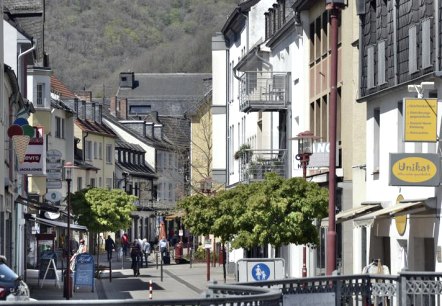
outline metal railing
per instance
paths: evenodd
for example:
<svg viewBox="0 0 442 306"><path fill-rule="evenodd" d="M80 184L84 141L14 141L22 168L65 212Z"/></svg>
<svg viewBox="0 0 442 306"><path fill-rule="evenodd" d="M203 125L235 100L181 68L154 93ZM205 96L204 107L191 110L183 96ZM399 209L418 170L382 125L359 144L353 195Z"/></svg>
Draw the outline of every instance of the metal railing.
<svg viewBox="0 0 442 306"><path fill-rule="evenodd" d="M287 154L287 149L261 150L251 150L246 150L246 154L241 158L241 181L246 182L260 181L265 179L265 174L268 173L273 172L283 177L287 177L287 168L286 164Z"/></svg>
<svg viewBox="0 0 442 306"><path fill-rule="evenodd" d="M218 285L214 284L209 286L205 297L197 298L187 298L164 300L132 300L128 299L120 300L91 300L45 301L17 301L0 303L3 305L43 305L50 306L73 305L99 305L103 306L118 305L230 305L252 305L257 306L261 305L272 306L280 305L281 297L281 292L278 290L241 285Z"/></svg>
<svg viewBox="0 0 442 306"><path fill-rule="evenodd" d="M359 274L351 275L346 275L313 277L292 279L287 279L272 281L265 281L250 283L243 283L240 285L256 286L268 288L279 288L283 297L281 304L291 304L290 297L296 298L302 295L304 300L307 298L311 304L328 301L330 305L398 305L402 306L409 305L441 305L442 283L442 273L428 272L403 272L398 275ZM334 299L334 303L330 301Z"/></svg>
<svg viewBox="0 0 442 306"><path fill-rule="evenodd" d="M240 89L240 111L244 112L257 111L275 111L285 109L287 108L289 97L289 78L287 72L280 72L255 71L251 72L246 72L241 76Z"/></svg>

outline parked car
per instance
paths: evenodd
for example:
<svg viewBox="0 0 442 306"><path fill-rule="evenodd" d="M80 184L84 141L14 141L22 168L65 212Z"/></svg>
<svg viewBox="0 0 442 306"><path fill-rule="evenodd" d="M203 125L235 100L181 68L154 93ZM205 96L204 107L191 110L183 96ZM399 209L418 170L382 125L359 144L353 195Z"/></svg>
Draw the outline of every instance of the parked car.
<svg viewBox="0 0 442 306"><path fill-rule="evenodd" d="M27 285L13 270L8 267L5 261L3 256L0 260L0 300L29 300L30 295L29 293L29 289Z"/></svg>

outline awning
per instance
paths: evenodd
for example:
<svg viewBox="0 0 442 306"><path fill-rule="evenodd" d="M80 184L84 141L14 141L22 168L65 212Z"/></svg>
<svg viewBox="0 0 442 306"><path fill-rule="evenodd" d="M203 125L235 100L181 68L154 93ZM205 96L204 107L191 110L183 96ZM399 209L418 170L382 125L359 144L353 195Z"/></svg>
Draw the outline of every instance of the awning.
<svg viewBox="0 0 442 306"><path fill-rule="evenodd" d="M59 210L59 208L55 206L43 203L41 203L37 201L25 198L19 195L15 201L16 202L25 205L29 207L37 210L41 210L53 212L58 212Z"/></svg>
<svg viewBox="0 0 442 306"><path fill-rule="evenodd" d="M168 221L174 220L176 218L180 218L184 216L185 214L185 212L181 211L177 211L179 212L176 212L172 214L165 216L165 220Z"/></svg>
<svg viewBox="0 0 442 306"><path fill-rule="evenodd" d="M425 208L425 201L419 201L417 202L411 202L396 204L364 215L359 217L354 220L354 224L356 227L365 226L369 226L373 224L374 220L385 217L393 217L398 214L403 214L403 213L418 209Z"/></svg>
<svg viewBox="0 0 442 306"><path fill-rule="evenodd" d="M381 208L381 203L379 202L370 202L370 204L369 205L367 201L367 204L362 203L362 205L345 210L340 212L335 216L336 218L336 224L338 224L355 218L366 212L370 212ZM328 227L328 218L325 218L321 220L321 227Z"/></svg>
<svg viewBox="0 0 442 306"><path fill-rule="evenodd" d="M29 219L38 223L50 226L65 228L67 228L68 223L63 222L46 219L41 218L37 217L33 217ZM87 227L85 226L74 224L70 224L70 229L74 230L83 231L88 231Z"/></svg>

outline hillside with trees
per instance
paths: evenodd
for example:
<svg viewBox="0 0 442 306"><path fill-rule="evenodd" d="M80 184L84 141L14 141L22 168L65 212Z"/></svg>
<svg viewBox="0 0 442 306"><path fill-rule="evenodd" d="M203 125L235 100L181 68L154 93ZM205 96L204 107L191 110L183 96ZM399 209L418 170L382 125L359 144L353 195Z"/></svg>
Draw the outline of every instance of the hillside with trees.
<svg viewBox="0 0 442 306"><path fill-rule="evenodd" d="M50 59L50 65L59 79L73 90L92 90L95 97L109 96L115 94L118 83L118 74L122 71L129 71L153 73L180 72L211 72L211 37L215 32L219 32L230 14L240 0L132 0L128 1L116 0L46 0L45 47Z"/></svg>

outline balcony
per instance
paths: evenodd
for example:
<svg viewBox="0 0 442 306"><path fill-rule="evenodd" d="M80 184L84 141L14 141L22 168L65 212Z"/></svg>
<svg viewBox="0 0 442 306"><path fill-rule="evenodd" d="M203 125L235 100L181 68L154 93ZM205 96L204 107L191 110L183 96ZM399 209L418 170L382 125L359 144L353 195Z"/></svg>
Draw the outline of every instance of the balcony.
<svg viewBox="0 0 442 306"><path fill-rule="evenodd" d="M265 174L272 172L276 173L281 176L286 178L288 174L287 169L287 149L276 149L274 150L246 150L246 153L240 158L241 166L241 181L246 182L260 181L265 179Z"/></svg>
<svg viewBox="0 0 442 306"><path fill-rule="evenodd" d="M289 73L285 72L246 72L241 76L240 89L240 111L243 112L271 111L278 111L286 109L289 102Z"/></svg>

